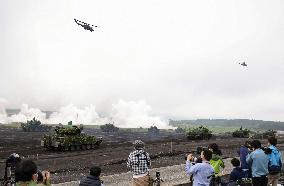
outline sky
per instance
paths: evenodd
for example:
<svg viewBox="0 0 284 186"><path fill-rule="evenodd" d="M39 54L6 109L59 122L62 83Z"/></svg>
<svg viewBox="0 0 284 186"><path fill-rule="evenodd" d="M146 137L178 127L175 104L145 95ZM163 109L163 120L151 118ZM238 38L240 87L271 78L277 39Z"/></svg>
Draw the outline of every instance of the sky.
<svg viewBox="0 0 284 186"><path fill-rule="evenodd" d="M174 119L219 118L232 119L239 118L284 121L284 33L284 1L280 0L193 0L146 0L142 1L130 0L108 0L104 1L92 0L77 1L71 0L51 0L47 1L19 0L0 0L0 111L4 117L6 108L20 108L23 113L27 110L32 109L59 111L68 108L79 111L94 110L94 117L116 118L121 124L130 118L148 118L161 120ZM93 32L85 30L74 22L74 18L96 25ZM247 68L238 64L246 61Z"/></svg>

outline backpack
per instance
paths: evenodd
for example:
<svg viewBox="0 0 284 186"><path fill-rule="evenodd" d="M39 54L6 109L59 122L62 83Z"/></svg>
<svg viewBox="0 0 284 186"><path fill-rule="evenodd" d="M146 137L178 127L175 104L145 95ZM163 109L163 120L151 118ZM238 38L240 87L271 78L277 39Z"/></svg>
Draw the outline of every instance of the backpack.
<svg viewBox="0 0 284 186"><path fill-rule="evenodd" d="M271 154L270 155L270 159L268 164L268 168L269 174L273 175L277 174L281 172L282 164L279 153L281 153L277 150L272 150ZM272 159L274 158L275 159L277 164L272 164L271 158Z"/></svg>
<svg viewBox="0 0 284 186"><path fill-rule="evenodd" d="M139 165L140 164L140 160L146 160L147 164L147 166L150 166L150 163L147 157L148 157L146 153L147 152L141 152L143 153L134 155L136 156L138 160L136 164L134 165ZM142 154L146 157L144 158L143 159L141 155Z"/></svg>

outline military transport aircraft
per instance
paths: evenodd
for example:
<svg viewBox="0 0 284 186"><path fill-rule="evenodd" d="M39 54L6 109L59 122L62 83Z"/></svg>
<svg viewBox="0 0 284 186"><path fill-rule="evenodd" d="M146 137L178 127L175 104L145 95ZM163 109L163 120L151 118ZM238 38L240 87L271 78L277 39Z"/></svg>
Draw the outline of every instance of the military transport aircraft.
<svg viewBox="0 0 284 186"><path fill-rule="evenodd" d="M94 31L93 27L97 27L98 26L91 25L89 24L76 19L74 19L75 23L81 26L86 30L88 30L92 32Z"/></svg>

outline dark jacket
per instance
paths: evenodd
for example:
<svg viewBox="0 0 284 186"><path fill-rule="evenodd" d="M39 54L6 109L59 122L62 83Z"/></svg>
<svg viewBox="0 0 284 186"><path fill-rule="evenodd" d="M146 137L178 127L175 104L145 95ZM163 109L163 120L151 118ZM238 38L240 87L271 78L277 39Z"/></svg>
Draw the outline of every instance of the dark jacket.
<svg viewBox="0 0 284 186"><path fill-rule="evenodd" d="M230 182L236 182L238 180L242 180L240 179L245 178L245 172L240 168L242 167L235 167L232 171L230 175Z"/></svg>
<svg viewBox="0 0 284 186"><path fill-rule="evenodd" d="M241 168L244 169L250 169L250 167L248 163L246 161L246 157L249 153L249 151L247 147L243 146L241 146L238 152L238 153L240 157Z"/></svg>
<svg viewBox="0 0 284 186"><path fill-rule="evenodd" d="M101 180L97 177L90 175L88 176L83 178L80 182L79 186L100 186L102 185Z"/></svg>

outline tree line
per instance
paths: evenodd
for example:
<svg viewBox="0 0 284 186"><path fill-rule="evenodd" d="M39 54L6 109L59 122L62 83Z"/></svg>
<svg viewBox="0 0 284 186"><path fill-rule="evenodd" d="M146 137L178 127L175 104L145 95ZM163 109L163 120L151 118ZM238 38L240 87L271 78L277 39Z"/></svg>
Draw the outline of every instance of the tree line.
<svg viewBox="0 0 284 186"><path fill-rule="evenodd" d="M279 130L284 130L284 122L276 121L266 121L260 120L240 119L206 119L186 120L171 120L170 118L169 123L170 125L174 126L182 124L183 125L193 125L200 126L198 125L212 126L231 127L241 127L241 126L245 128L257 129L270 130L268 129Z"/></svg>

